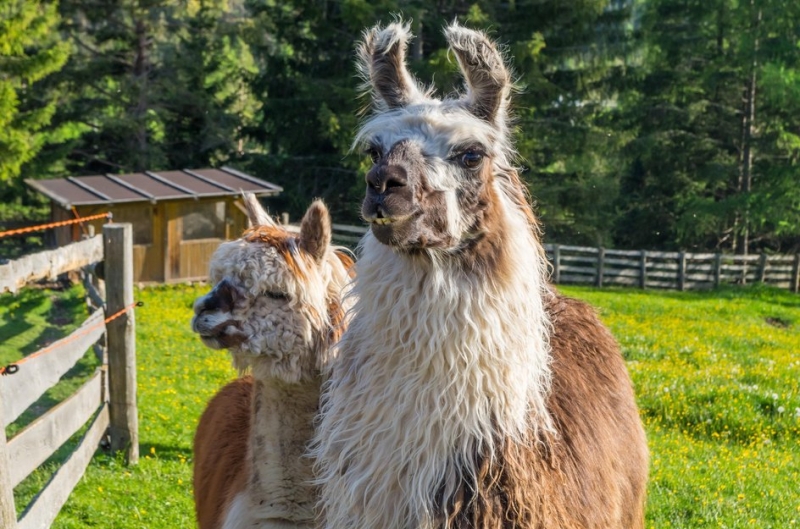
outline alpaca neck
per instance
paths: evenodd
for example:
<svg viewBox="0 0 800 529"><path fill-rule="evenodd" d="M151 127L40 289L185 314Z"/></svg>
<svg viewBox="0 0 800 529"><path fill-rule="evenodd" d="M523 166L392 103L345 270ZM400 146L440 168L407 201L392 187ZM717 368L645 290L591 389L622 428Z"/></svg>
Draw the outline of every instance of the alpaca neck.
<svg viewBox="0 0 800 529"><path fill-rule="evenodd" d="M251 411L252 425L249 442L249 455L250 461L247 491L251 508L256 520L280 520L311 523L314 519L314 508L317 494L310 483L312 479L311 460L304 454L313 433L313 421L318 409L321 381L319 376L296 383L288 383L275 378L256 378Z"/></svg>

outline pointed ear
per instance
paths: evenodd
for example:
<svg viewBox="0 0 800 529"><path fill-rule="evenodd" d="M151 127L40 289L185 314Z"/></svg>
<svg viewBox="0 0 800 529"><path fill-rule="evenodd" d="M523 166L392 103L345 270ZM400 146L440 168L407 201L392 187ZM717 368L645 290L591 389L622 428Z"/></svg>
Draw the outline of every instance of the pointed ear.
<svg viewBox="0 0 800 529"><path fill-rule="evenodd" d="M260 226L276 226L276 224L263 208L256 197L253 193L242 193L242 199L246 209L249 222L251 227Z"/></svg>
<svg viewBox="0 0 800 529"><path fill-rule="evenodd" d="M405 61L408 42L412 37L409 24L398 21L382 29L379 25L365 31L357 49L359 70L365 82L364 87L371 92L374 106L377 111L382 111L400 107L425 99L425 95L407 69Z"/></svg>
<svg viewBox="0 0 800 529"><path fill-rule="evenodd" d="M301 222L299 246L311 255L317 262L321 262L325 255L327 250L331 243L332 233L331 221L328 209L321 200L315 200L308 209Z"/></svg>
<svg viewBox="0 0 800 529"><path fill-rule="evenodd" d="M455 23L445 29L445 35L451 49L455 54L466 82L467 90L465 101L472 114L494 125L502 125L506 119L512 85L511 76L496 45L481 32L465 28Z"/></svg>

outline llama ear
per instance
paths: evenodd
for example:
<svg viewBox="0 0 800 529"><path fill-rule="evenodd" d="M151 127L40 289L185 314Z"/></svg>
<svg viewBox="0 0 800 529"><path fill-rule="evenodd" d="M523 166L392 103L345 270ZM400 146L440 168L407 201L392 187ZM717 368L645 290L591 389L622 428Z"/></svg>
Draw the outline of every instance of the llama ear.
<svg viewBox="0 0 800 529"><path fill-rule="evenodd" d="M310 254L316 261L321 262L325 255L327 250L331 243L332 233L331 221L329 212L327 208L321 200L315 200L305 214L301 222L299 243L301 248Z"/></svg>
<svg viewBox="0 0 800 529"><path fill-rule="evenodd" d="M277 226L273 220L263 208L256 197L253 193L242 193L242 199L246 209L249 222L251 227L258 226Z"/></svg>
<svg viewBox="0 0 800 529"><path fill-rule="evenodd" d="M364 86L372 92L373 104L376 110L382 111L405 106L413 102L423 100L425 96L418 84L408 71L405 63L408 41L412 37L409 24L399 21L382 28L378 25L365 31L357 49L358 58L357 62L360 73L365 82Z"/></svg>
<svg viewBox="0 0 800 529"><path fill-rule="evenodd" d="M450 47L456 56L467 86L466 102L471 112L478 117L494 125L499 125L505 122L512 86L511 76L496 45L481 32L465 28L455 23L445 29L445 35Z"/></svg>

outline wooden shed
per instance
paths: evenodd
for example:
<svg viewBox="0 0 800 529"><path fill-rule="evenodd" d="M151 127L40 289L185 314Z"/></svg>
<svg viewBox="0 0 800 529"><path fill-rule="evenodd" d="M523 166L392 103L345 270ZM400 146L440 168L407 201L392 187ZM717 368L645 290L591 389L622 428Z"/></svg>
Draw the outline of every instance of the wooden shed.
<svg viewBox="0 0 800 529"><path fill-rule="evenodd" d="M247 218L240 197L243 190L260 196L272 196L282 192L281 187L227 167L217 169L204 169L100 175L43 180L26 180L27 185L47 196L51 201L51 218L53 222L111 212L115 222L129 222L133 224L134 282L176 282L207 278L209 259L221 241L238 238L247 226ZM75 224L55 229L55 244L60 246L79 239L86 227ZM104 221L100 219L85 223L94 225L98 234Z"/></svg>

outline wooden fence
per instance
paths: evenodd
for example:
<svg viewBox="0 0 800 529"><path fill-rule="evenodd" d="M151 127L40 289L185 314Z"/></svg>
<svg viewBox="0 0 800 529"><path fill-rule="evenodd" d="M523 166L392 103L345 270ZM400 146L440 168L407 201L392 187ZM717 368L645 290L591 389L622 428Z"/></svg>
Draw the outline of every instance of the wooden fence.
<svg viewBox="0 0 800 529"><path fill-rule="evenodd" d="M132 228L130 224L108 224L103 227L103 234L54 250L42 252L0 265L0 292L15 292L29 282L81 269L86 272L87 302L94 310L85 322L70 335L20 360L17 366L0 378L0 526L4 529L42 529L50 526L84 472L101 441L109 438L111 450L125 450L127 461L131 464L138 462L138 426L136 402L135 323L133 312ZM77 391L28 425L10 440L6 440L5 427L14 421L64 375L93 345L98 346L105 335L105 343L97 348L107 360ZM88 422L88 428L75 449L25 509L17 521L13 489Z"/></svg>
<svg viewBox="0 0 800 529"><path fill-rule="evenodd" d="M601 248L545 244L546 253L552 267L550 280L557 284L582 284L598 286L621 286L683 290L712 289L724 284L744 284L763 283L798 292L800 288L800 255L733 255L718 253L667 252L638 250L616 250ZM353 247L368 228L333 223L334 242Z"/></svg>

